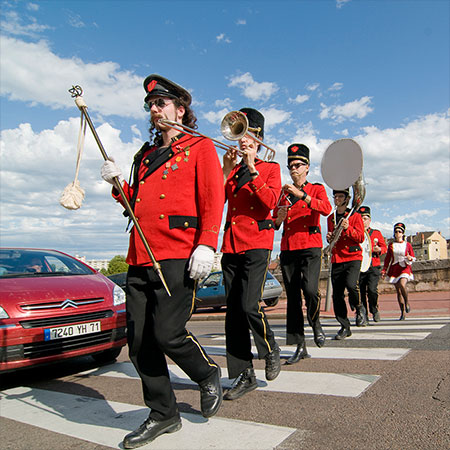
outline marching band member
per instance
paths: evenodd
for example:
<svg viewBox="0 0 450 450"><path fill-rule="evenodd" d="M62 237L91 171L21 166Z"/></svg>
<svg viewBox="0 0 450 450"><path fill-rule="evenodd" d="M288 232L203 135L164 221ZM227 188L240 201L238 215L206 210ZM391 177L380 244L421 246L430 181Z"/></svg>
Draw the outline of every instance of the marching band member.
<svg viewBox="0 0 450 450"><path fill-rule="evenodd" d="M326 340L319 320L320 306L319 278L321 265L322 241L320 222L320 215L326 216L330 213L332 208L323 185L319 183L310 184L306 179L309 172L310 162L310 152L308 147L302 144L292 144L287 148L288 159L288 166L293 183L284 185L283 192L287 194L288 205L284 207L281 201L274 212L276 230L283 224L283 232L281 244L280 262L287 298L287 306L286 341L287 345L298 345L294 355L287 360L286 364L293 364L304 358L309 357L306 348L304 330L304 320L302 308L302 291L306 301L308 322L313 329L315 345L322 347Z"/></svg>
<svg viewBox="0 0 450 450"><path fill-rule="evenodd" d="M376 322L380 321L380 316L378 306L378 285L381 273L381 269L380 256L386 253L387 247L384 239L380 231L370 227L371 221L371 212L369 206L361 206L358 211L362 218L364 225L365 232L369 235L371 242L372 256L370 268L365 272L360 272L359 282L361 301L365 308L367 316L369 312L373 315L373 320Z"/></svg>
<svg viewBox="0 0 450 450"><path fill-rule="evenodd" d="M364 241L364 227L360 214L354 214L349 217L350 210L347 206L350 199L350 192L348 188L344 190L333 190L334 202L336 206L336 212L328 216L327 223L328 227L327 242L332 241L333 232L341 222L343 230L340 238L333 247L331 261L332 265L331 274L333 293L333 306L336 319L341 324L341 328L335 337L336 341L351 336L350 323L347 314L347 309L345 301L345 288L347 288L350 307L356 310L356 326L363 326L367 325L365 309L361 302L358 283L362 258L362 250L359 244Z"/></svg>
<svg viewBox="0 0 450 450"><path fill-rule="evenodd" d="M257 388L256 378L252 362L250 329L253 335L259 359L265 359L265 372L267 381L275 379L280 371L280 350L277 344L260 301L273 247L274 229L271 212L275 207L281 191L281 178L279 164L272 162L265 162L256 157L260 146L251 136L255 136L261 140L264 135L264 116L255 109L244 108L240 110L246 115L249 123L249 132L239 140L239 153L242 157L241 163L237 163L238 150L228 150L223 159L223 172L225 183L225 194L228 205L222 251L222 265L227 301L227 309L225 323L227 362L229 379L240 377L235 386L223 394L225 400L234 400Z"/></svg>
<svg viewBox="0 0 450 450"><path fill-rule="evenodd" d="M195 337L185 327L193 311L196 282L210 272L218 239L224 200L224 192L221 167L214 145L209 139L187 135L157 121L167 119L195 128L196 118L191 108L191 95L182 87L158 75L150 75L144 80L145 102L150 113L151 136L155 133L153 145L146 142L135 156L133 167L133 181L131 185L124 181L120 170L113 161L106 161L102 168L102 177L112 184L115 176L121 181L125 193L161 267L171 293L170 298L153 268L152 263L140 238L133 227L131 231L127 262L129 266L127 280L127 320L129 355L142 381L144 401L150 409L149 415L143 424L124 438L123 445L126 449L142 446L164 433L171 433L181 429L181 419L170 380L166 357L170 358L195 382L199 384L201 396L201 410L204 417L211 417L217 412L222 401L222 389L220 381L220 368L207 354ZM113 187L113 196L120 202L120 194Z"/></svg>
<svg viewBox="0 0 450 450"><path fill-rule="evenodd" d="M413 280L414 278L411 268L412 262L416 260L412 246L409 242L405 241L404 237L406 226L400 222L394 225L394 241L389 244L382 272L382 277L388 276L390 283L394 284L401 313L399 320L405 320L405 313L410 313L410 306L408 300L407 282Z"/></svg>

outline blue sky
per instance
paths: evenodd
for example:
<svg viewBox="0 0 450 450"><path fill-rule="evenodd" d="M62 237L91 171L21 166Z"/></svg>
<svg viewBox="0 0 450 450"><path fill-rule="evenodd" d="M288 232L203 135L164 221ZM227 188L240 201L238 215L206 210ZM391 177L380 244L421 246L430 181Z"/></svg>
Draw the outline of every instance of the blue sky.
<svg viewBox="0 0 450 450"><path fill-rule="evenodd" d="M285 166L287 145L297 141L310 146L312 163L309 180L321 183L320 162L325 149L336 139L353 137L363 148L367 206L371 206L374 226L390 237L394 221L405 221L408 233L437 230L449 239L449 2L442 0L396 0L234 1L12 1L1 1L0 109L1 117L1 246L28 246L51 247L90 258L106 258L126 253L128 240L120 207L109 197L109 186L100 179L101 155L92 138L88 135L79 177L86 194L82 208L71 212L58 205L63 188L74 179L79 112L67 91L73 84L80 84L92 118L105 147L127 175L132 157L147 138L148 116L142 108L144 93L141 81L151 73L158 73L191 90L200 132L220 139L219 123L226 112L246 106L260 109L266 117L266 142L276 149L284 183L290 180ZM274 254L278 254L281 232L276 232Z"/></svg>

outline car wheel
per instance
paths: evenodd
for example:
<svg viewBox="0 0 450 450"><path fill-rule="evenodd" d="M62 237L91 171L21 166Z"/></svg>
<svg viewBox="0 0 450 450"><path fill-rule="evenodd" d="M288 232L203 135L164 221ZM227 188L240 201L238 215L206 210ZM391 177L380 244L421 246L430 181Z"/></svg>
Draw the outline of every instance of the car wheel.
<svg viewBox="0 0 450 450"><path fill-rule="evenodd" d="M277 306L279 298L278 297L276 298L272 298L264 299L265 304L269 307Z"/></svg>
<svg viewBox="0 0 450 450"><path fill-rule="evenodd" d="M92 355L96 362L100 363L104 363L113 362L119 355L121 353L122 347L115 347L117 348L112 348Z"/></svg>

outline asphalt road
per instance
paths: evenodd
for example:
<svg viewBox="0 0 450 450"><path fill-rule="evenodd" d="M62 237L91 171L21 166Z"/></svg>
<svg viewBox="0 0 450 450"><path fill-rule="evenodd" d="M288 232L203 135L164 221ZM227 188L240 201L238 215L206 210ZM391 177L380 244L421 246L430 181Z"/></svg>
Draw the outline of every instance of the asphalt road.
<svg viewBox="0 0 450 450"><path fill-rule="evenodd" d="M307 328L307 345L312 357L292 366L283 366L281 374L275 381L266 382L264 378L264 362L256 360L254 364L257 371L259 388L236 401L224 403L216 417L206 420L200 416L199 391L175 365L171 367L177 399L182 413L183 427L178 433L162 436L142 449L181 449L252 450L273 449L446 449L450 448L450 316L436 317L410 317L405 321L386 319L363 328L353 327L353 337L338 342L331 339L338 329L335 319L325 318L323 322L327 340L325 347L319 349L313 345L311 330ZM0 432L2 449L96 449L119 448L122 437L141 423L148 413L142 402L140 381L136 376L124 349L115 365L97 366L89 356L60 364L0 376ZM232 381L227 379L223 320L192 320L188 326L212 357L221 365L223 386L229 386ZM284 346L284 319L271 318L270 322L282 349L282 359L288 358L295 348Z"/></svg>

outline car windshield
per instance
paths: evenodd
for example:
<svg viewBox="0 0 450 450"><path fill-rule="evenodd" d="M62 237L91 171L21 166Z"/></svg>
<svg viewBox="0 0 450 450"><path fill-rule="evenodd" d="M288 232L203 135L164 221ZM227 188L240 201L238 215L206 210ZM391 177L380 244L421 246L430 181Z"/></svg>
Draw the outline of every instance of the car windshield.
<svg viewBox="0 0 450 450"><path fill-rule="evenodd" d="M68 275L84 275L96 273L75 259L64 254L55 251L24 249L0 249L0 278L27 277L42 277Z"/></svg>

